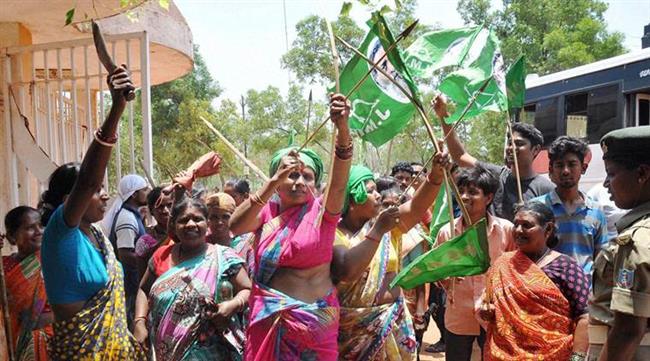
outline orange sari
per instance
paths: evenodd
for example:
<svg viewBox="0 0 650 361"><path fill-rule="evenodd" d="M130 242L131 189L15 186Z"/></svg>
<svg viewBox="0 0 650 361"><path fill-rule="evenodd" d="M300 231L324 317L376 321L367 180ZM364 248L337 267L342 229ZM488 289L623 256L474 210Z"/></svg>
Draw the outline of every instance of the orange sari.
<svg viewBox="0 0 650 361"><path fill-rule="evenodd" d="M520 251L505 253L493 264L488 272L488 285L492 290L492 300L495 306L495 321L489 324L484 352L484 360L567 360L572 352L574 323L570 315L570 304L560 290L544 272L541 268Z"/></svg>
<svg viewBox="0 0 650 361"><path fill-rule="evenodd" d="M48 325L41 329L36 329L42 314L50 311L47 302L43 278L41 273L40 254L37 252L20 261L16 260L13 256L3 257L7 291L14 348L17 360L48 360L47 351L47 340L52 334L52 326Z"/></svg>

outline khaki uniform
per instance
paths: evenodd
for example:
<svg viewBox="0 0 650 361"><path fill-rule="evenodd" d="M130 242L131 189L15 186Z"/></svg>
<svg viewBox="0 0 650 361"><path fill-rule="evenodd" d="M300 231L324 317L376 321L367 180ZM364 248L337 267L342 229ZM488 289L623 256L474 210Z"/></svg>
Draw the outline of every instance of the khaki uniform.
<svg viewBox="0 0 650 361"><path fill-rule="evenodd" d="M650 318L650 201L631 210L616 223L620 235L597 256L594 264L593 293L589 306L589 339L590 343L588 360L597 360L614 318L614 311L641 317ZM650 360L650 327L636 352L634 360Z"/></svg>

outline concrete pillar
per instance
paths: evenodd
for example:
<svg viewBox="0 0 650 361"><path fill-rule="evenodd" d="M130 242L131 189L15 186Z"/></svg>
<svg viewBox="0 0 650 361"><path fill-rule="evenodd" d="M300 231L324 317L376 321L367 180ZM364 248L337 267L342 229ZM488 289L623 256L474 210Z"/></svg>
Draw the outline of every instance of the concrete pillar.
<svg viewBox="0 0 650 361"><path fill-rule="evenodd" d="M3 177L0 177L0 217L3 221L5 215L10 209L14 207L19 200L14 197L16 190L14 185L12 185L12 175L19 167L24 168L23 166L14 162L16 158L12 156L10 127L7 125L5 111L14 100L4 94L4 90L8 86L6 85L5 62L6 54L0 50L0 62L2 68L0 72L0 144L0 166L2 170ZM20 23L14 22L0 22L0 49L4 49L8 47L22 45L28 45L32 43L32 39L30 31ZM11 66L11 79L16 80L25 79L25 75L31 71L31 60L28 55L17 59L12 59ZM31 96L27 90L24 94L26 97L26 104L30 103ZM0 231L4 232L4 221L0 222ZM24 110L27 116L31 113L29 109ZM3 253L7 249L7 245L4 246ZM6 99L9 99L9 104L5 104ZM19 96L14 90L14 95ZM29 184L25 182L25 187Z"/></svg>

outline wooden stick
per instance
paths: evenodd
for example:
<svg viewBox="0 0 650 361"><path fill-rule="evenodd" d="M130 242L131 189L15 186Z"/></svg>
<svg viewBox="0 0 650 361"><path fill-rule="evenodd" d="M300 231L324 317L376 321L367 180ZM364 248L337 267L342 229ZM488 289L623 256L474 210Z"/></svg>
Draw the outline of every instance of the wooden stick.
<svg viewBox="0 0 650 361"><path fill-rule="evenodd" d="M259 176L262 180L267 181L269 180L268 176L263 172L253 163L242 154L227 138L214 127L211 123L201 116L198 116L214 134L239 158L255 173Z"/></svg>
<svg viewBox="0 0 650 361"><path fill-rule="evenodd" d="M456 234L454 221L455 221L452 192L450 182L450 177L451 175L446 172L444 173L445 183L445 189L448 206L449 215L450 219L449 223L450 227L450 234L452 239L455 238Z"/></svg>
<svg viewBox="0 0 650 361"><path fill-rule="evenodd" d="M335 79L335 88L337 93L340 93L339 68L339 56L336 47L333 30L330 21L327 21L327 27L330 40L330 44L332 55L332 64L334 69ZM316 228L319 228L321 223L322 217L325 211L326 205L329 197L332 180L332 176L334 169L334 158L332 155L329 166L328 177L329 177L326 188L323 195L322 202L322 206L317 217ZM333 126L330 149L330 154L334 155L335 151L337 134L337 128Z"/></svg>
<svg viewBox="0 0 650 361"><path fill-rule="evenodd" d="M9 305L7 296L5 275L4 271L3 262L0 262L0 302L3 309L3 314L2 315L5 328L5 334L8 353L9 360L12 361L15 359L15 352L13 342L13 335L9 313Z"/></svg>
<svg viewBox="0 0 650 361"><path fill-rule="evenodd" d="M443 141L446 142L447 138L453 130L455 130L462 121L464 117L475 102L477 98L485 89L492 79L494 77L490 76L486 80L479 89L473 95L468 104L464 109L460 117L454 124L448 133L444 135Z"/></svg>
<svg viewBox="0 0 650 361"><path fill-rule="evenodd" d="M518 195L519 203L523 203L523 197L521 181L517 153L511 123L509 118L507 121L507 129L509 133L511 142L513 158L514 162L514 168L516 179Z"/></svg>
<svg viewBox="0 0 650 361"><path fill-rule="evenodd" d="M396 86L414 105L425 125L428 134L434 145L436 152L440 152L441 150L438 144L438 141L430 122L420 102L412 96L413 95L400 84L389 74L384 70L376 65L362 53L339 37L336 38L347 47L365 60L370 64ZM459 204L466 223L471 226L472 222L468 212L464 204L460 201ZM460 198L457 187L451 187L459 201ZM449 179L453 184L453 180L451 177L448 170L445 170Z"/></svg>
<svg viewBox="0 0 650 361"><path fill-rule="evenodd" d="M407 37L411 33L420 20L416 20L401 33L399 34L394 43L390 45L387 51L380 57L376 63L369 62L373 65L366 73L353 87L346 95L346 100L361 86L370 75L375 68L387 57L388 53L394 49L400 41ZM324 126L330 118L330 116L326 115L319 125L298 149L299 153L310 142L313 140L318 132ZM338 68L337 66L336 75L337 92L340 92L340 86L338 72ZM331 26L328 21L328 31ZM340 40L338 36L333 37ZM337 63L338 61L338 55L337 57Z"/></svg>
<svg viewBox="0 0 650 361"><path fill-rule="evenodd" d="M153 178L146 168L142 160L143 159L138 158L138 162L151 186L154 187L156 186L155 182Z"/></svg>

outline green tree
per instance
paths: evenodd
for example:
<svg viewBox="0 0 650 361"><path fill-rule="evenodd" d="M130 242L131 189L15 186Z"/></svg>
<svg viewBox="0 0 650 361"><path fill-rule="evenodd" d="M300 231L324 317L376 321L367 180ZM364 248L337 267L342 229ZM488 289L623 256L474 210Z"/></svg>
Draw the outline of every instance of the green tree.
<svg viewBox="0 0 650 361"><path fill-rule="evenodd" d="M333 81L334 75L329 37L326 23L326 19L312 14L299 22L296 26L297 36L288 52L281 57L282 66L291 70L300 82L309 83L318 83L322 84ZM346 16L340 16L332 25L333 33L352 44L360 43L364 35L364 31L350 18ZM353 52L338 46L342 64L349 61Z"/></svg>
<svg viewBox="0 0 650 361"><path fill-rule="evenodd" d="M457 9L466 23L491 25L495 28L502 42L501 48L506 59L512 61L522 54L526 56L528 72L542 75L593 62L602 59L618 55L625 51L622 44L624 37L620 32L609 32L603 16L608 7L605 2L598 0L548 0L544 1L504 0L503 9L495 10L491 8L489 0L460 0Z"/></svg>

